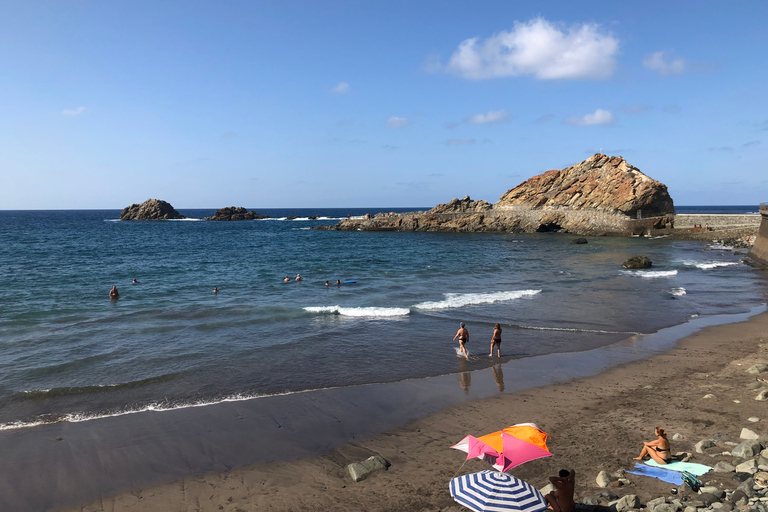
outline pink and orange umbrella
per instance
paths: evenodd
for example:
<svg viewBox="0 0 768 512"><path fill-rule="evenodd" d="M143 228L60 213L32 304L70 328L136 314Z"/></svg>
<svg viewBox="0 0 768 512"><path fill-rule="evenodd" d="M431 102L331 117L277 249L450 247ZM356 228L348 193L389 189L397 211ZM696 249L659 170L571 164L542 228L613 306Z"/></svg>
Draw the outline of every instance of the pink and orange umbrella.
<svg viewBox="0 0 768 512"><path fill-rule="evenodd" d="M534 424L526 423L511 426L504 429L478 438L469 435L451 448L467 452L467 460L474 458L479 458L488 462L499 471L504 472L528 461L544 457L552 456L547 447L546 442L548 434L542 431Z"/></svg>

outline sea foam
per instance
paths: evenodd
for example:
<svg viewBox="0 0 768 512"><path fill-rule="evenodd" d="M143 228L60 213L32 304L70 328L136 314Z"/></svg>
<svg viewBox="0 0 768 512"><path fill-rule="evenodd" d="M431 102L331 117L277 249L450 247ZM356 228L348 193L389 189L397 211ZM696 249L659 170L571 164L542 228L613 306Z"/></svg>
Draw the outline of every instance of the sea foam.
<svg viewBox="0 0 768 512"><path fill-rule="evenodd" d="M393 307L388 308L380 307L343 307L336 305L334 306L306 307L302 308L308 312L312 313L327 314L335 314L343 316L358 317L391 317L404 316L410 314L410 309Z"/></svg>
<svg viewBox="0 0 768 512"><path fill-rule="evenodd" d="M738 262L725 262L719 261L703 262L699 262L687 260L682 263L688 266L692 266L703 270L707 270L715 268L722 267L738 265Z"/></svg>
<svg viewBox="0 0 768 512"><path fill-rule="evenodd" d="M637 277L648 278L653 278L670 277L674 276L678 274L678 270L658 271L634 270L622 270L621 273Z"/></svg>
<svg viewBox="0 0 768 512"><path fill-rule="evenodd" d="M542 290L518 290L514 291L504 291L485 293L444 293L445 300L439 301L429 301L416 304L414 308L425 310L435 310L457 308L466 306L514 300L527 296L531 296L540 293Z"/></svg>
<svg viewBox="0 0 768 512"><path fill-rule="evenodd" d="M678 288L673 288L668 292L673 296L678 297L686 295L686 289L682 287L676 287Z"/></svg>

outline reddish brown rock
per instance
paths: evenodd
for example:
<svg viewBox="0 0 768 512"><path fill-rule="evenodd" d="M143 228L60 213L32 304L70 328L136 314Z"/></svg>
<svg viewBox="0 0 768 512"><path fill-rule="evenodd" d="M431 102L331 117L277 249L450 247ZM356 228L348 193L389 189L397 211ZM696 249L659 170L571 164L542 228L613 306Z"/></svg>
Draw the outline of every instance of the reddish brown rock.
<svg viewBox="0 0 768 512"><path fill-rule="evenodd" d="M620 156L610 157L599 153L578 164L561 170L552 170L533 177L502 195L494 207L505 207L518 205L536 209L564 207L575 209L593 209L616 213L622 213L634 218L640 209L643 217L653 217L674 213L673 203L665 185L647 176Z"/></svg>
<svg viewBox="0 0 768 512"><path fill-rule="evenodd" d="M177 212L170 204L165 201L154 199L150 199L140 204L133 204L123 209L120 215L120 220L161 220L184 219L185 217Z"/></svg>

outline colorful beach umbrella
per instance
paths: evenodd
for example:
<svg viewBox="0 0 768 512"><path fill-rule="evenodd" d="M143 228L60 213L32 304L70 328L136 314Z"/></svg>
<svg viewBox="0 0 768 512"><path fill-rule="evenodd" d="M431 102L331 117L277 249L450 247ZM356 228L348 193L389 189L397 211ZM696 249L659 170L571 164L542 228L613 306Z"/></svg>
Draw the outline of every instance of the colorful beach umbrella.
<svg viewBox="0 0 768 512"><path fill-rule="evenodd" d="M526 512L541 512L547 508L547 504L542 494L531 485L513 476L494 471L487 470L480 472L453 478L450 483L450 492L455 501L464 506L477 512L503 512L507 511Z"/></svg>
<svg viewBox="0 0 768 512"><path fill-rule="evenodd" d="M546 442L548 435L532 423L525 423L511 426L504 429L478 438L469 435L451 448L467 452L467 459L478 458L485 460L498 470L504 472L528 461L544 457L552 456L547 447Z"/></svg>

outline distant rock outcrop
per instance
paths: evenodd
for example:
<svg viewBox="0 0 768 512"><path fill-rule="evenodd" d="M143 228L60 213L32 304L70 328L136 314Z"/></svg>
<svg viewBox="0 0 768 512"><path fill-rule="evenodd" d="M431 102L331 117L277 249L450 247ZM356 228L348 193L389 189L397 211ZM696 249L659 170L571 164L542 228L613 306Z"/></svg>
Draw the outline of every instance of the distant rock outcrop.
<svg viewBox="0 0 768 512"><path fill-rule="evenodd" d="M485 201L473 201L467 196L437 206L428 211L401 214L383 213L370 217L343 220L334 226L319 226L313 229L352 230L525 232L560 232L596 236L610 234L618 235L645 234L651 230L671 227L674 207L665 185L648 177L622 158L596 154L580 164L560 170L553 170L532 178L504 194L497 203L492 205Z"/></svg>
<svg viewBox="0 0 768 512"><path fill-rule="evenodd" d="M133 204L123 209L120 215L120 220L163 220L184 219L185 217L177 212L168 202L156 199L150 199L140 204Z"/></svg>
<svg viewBox="0 0 768 512"><path fill-rule="evenodd" d="M252 210L248 211L243 207L226 207L215 211L213 216L204 218L203 220L220 221L232 221L249 220L266 219L270 216L259 214Z"/></svg>
<svg viewBox="0 0 768 512"><path fill-rule="evenodd" d="M652 261L648 257L644 256L637 256L629 259L622 264L623 269L643 269L652 267Z"/></svg>
<svg viewBox="0 0 768 512"><path fill-rule="evenodd" d="M559 208L564 207L574 209L595 209L613 213L618 212L635 218L640 211L642 217L651 217L674 213L673 203L665 185L647 176L620 156L610 157L599 153L578 164L561 170L552 170L533 177L502 195L494 207L506 207L520 205L537 209Z"/></svg>

